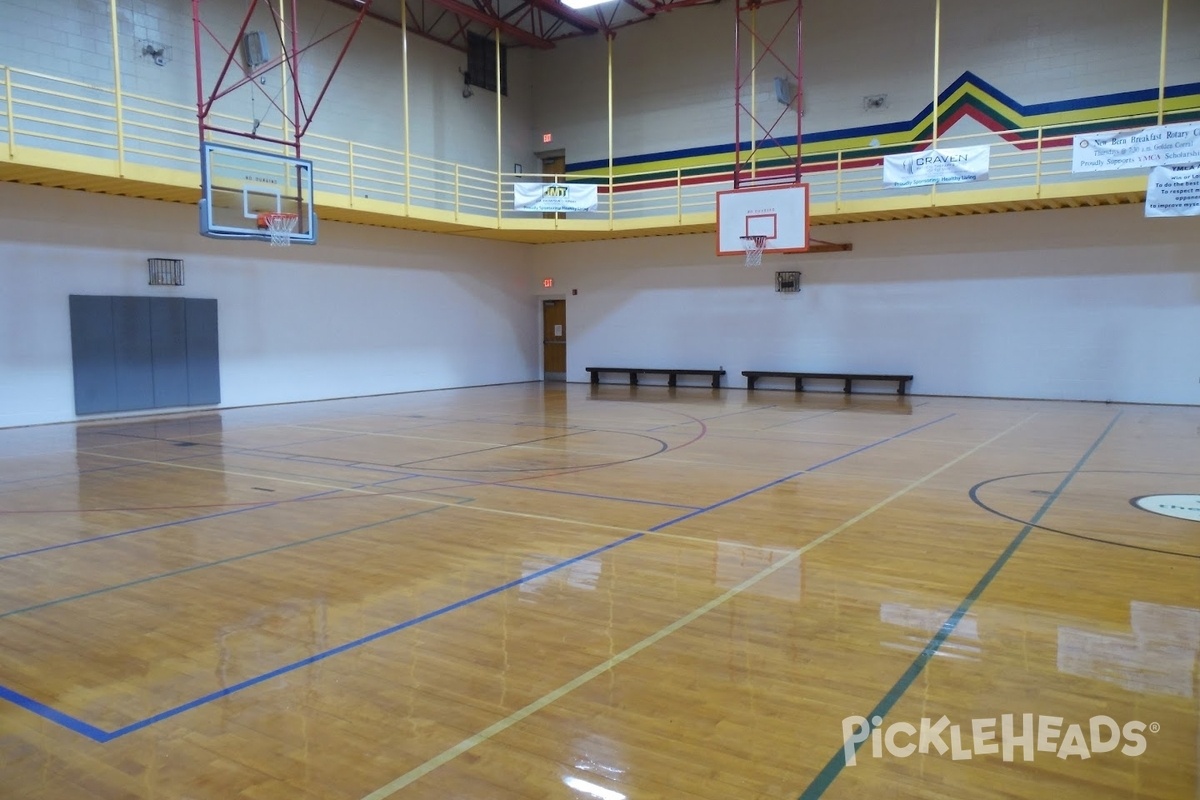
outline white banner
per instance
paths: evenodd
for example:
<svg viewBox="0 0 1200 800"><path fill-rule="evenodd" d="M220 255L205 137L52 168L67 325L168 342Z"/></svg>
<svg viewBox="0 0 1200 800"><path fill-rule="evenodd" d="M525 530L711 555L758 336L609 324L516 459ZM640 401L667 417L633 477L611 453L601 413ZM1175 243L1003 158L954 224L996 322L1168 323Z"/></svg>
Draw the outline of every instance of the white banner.
<svg viewBox="0 0 1200 800"><path fill-rule="evenodd" d="M1072 171L1076 173L1105 171L1135 168L1148 168L1156 166L1200 162L1200 122L1191 122L1140 129L1076 135L1074 139Z"/></svg>
<svg viewBox="0 0 1200 800"><path fill-rule="evenodd" d="M990 164L990 149L985 146L939 149L884 157L883 179L885 187L900 188L979 181L987 180Z"/></svg>
<svg viewBox="0 0 1200 800"><path fill-rule="evenodd" d="M514 183L514 208L521 211L570 212L595 211L598 201L597 185L585 184Z"/></svg>
<svg viewBox="0 0 1200 800"><path fill-rule="evenodd" d="M1172 167L1158 166L1151 170L1148 184L1145 211L1145 217L1165 217L1200 216L1200 163L1183 167Z"/></svg>

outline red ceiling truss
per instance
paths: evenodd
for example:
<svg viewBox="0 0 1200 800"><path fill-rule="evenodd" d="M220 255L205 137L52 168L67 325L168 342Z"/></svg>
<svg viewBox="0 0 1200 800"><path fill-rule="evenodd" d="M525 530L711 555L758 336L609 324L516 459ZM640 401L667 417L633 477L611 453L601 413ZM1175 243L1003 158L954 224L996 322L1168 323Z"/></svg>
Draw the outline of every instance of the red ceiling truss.
<svg viewBox="0 0 1200 800"><path fill-rule="evenodd" d="M610 0L586 9L572 9L558 0L324 0L320 5L334 12L320 15L320 32L313 34L309 18L297 25L299 0L245 0L245 11L236 30L231 32L228 17L205 21L204 10L217 5L209 0L192 0L196 57L197 115L202 139L216 132L285 145L299 154L301 137L307 132L336 72L361 25L367 18L407 30L413 34L466 52L469 34L497 36L505 46L552 49L558 41L593 35L612 37L621 28L653 20L657 15L697 5L714 4L720 0ZM235 130L228 121L217 123L218 105L236 92L243 96L247 88L286 120L284 136L260 134L257 120L248 130ZM301 90L300 64L305 52L318 45L328 48L331 42L339 48L331 69L316 89ZM240 45L248 32L266 29L274 55L261 65L246 67ZM264 76L282 68L286 90L273 95L259 86ZM310 0L304 0L305 12L310 18L314 9ZM310 39L302 42L301 31Z"/></svg>
<svg viewBox="0 0 1200 800"><path fill-rule="evenodd" d="M502 43L508 46L526 46L541 49L552 49L557 41L589 35L611 35L621 28L651 20L659 14L691 6L715 3L719 0L610 0L594 7L577 10L568 7L559 0L375 0L368 17L396 26L401 26L402 13L407 15L407 27L411 33L465 51L467 47L466 32L489 35L499 30ZM359 8L357 0L324 0L329 3L353 9Z"/></svg>
<svg viewBox="0 0 1200 800"><path fill-rule="evenodd" d="M356 14L300 44L297 0L247 0L245 13L238 28L231 35L226 29L219 33L204 19L204 0L192 0L197 93L197 117L202 141L215 132L288 146L299 156L301 139L308 130L360 26L369 13L374 0L348 0ZM243 87L249 87L288 120L286 138L259 134L257 119L248 130L233 128L229 123L215 124L215 108L218 103ZM340 45L329 71L318 84L315 92L302 92L299 66L303 53L332 40ZM241 46L256 19L260 22L269 19L268 28L276 46L273 50L277 54L259 65L248 65L242 59ZM273 94L260 86L259 78L281 67L286 75L286 91ZM205 68L204 52L211 52L209 45L214 45L222 52L217 69ZM290 95L290 103L283 100L283 94Z"/></svg>

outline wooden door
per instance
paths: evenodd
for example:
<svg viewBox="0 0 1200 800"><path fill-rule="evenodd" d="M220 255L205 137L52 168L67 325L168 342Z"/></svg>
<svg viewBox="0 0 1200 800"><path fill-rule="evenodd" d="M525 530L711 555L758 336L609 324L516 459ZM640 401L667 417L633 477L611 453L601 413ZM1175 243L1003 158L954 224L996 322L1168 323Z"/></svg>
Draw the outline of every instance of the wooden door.
<svg viewBox="0 0 1200 800"><path fill-rule="evenodd" d="M566 380L566 370L565 299L548 300L543 300L543 344L544 378L548 380Z"/></svg>
<svg viewBox="0 0 1200 800"><path fill-rule="evenodd" d="M555 182L555 176L562 176L566 174L565 163L565 154L550 156L542 156L542 179L544 183L551 183ZM560 212L543 212L543 219L565 219L565 214Z"/></svg>

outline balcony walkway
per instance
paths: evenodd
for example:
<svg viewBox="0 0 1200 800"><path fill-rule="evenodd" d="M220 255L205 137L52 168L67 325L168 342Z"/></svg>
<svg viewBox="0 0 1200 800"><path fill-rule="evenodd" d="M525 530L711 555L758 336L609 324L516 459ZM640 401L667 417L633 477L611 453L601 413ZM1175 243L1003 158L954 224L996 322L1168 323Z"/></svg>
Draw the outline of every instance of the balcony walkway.
<svg viewBox="0 0 1200 800"><path fill-rule="evenodd" d="M310 134L304 140L304 156L314 161L317 215L320 219L530 243L564 242L715 231L715 192L732 187L729 171L707 169L701 178L688 168L618 175L570 174L546 179L599 184L599 209L558 220L512 209L514 181L539 181L544 176L498 172L362 143ZM199 199L199 163L194 107L151 98L37 72L0 67L0 180L192 204ZM938 147L988 146L992 153L987 182L900 190L883 187L881 155L868 148L810 153L806 147L804 180L809 184L813 225L1144 202L1146 181L1144 169L1082 174L1071 173L1071 135L1081 124L1077 120L1068 127L975 132L939 138ZM1146 125L1144 110L1136 117L1107 119L1091 127L1113 129ZM1198 109L1170 108L1173 115L1200 116ZM905 143L907 150L921 150L927 140Z"/></svg>

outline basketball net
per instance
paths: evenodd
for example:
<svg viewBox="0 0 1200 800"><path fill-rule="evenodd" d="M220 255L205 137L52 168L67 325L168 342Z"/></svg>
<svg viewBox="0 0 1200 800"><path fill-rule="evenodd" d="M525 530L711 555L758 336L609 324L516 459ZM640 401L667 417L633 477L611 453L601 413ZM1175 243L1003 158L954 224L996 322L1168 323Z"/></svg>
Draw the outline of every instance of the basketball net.
<svg viewBox="0 0 1200 800"><path fill-rule="evenodd" d="M271 247L286 246L291 246L291 234L298 228L299 214L275 212L277 213L266 213L259 215L260 225L265 225L270 235L270 243Z"/></svg>
<svg viewBox="0 0 1200 800"><path fill-rule="evenodd" d="M762 262L763 251L768 237L761 235L742 236L746 257L745 265L749 267L757 266L761 266Z"/></svg>

